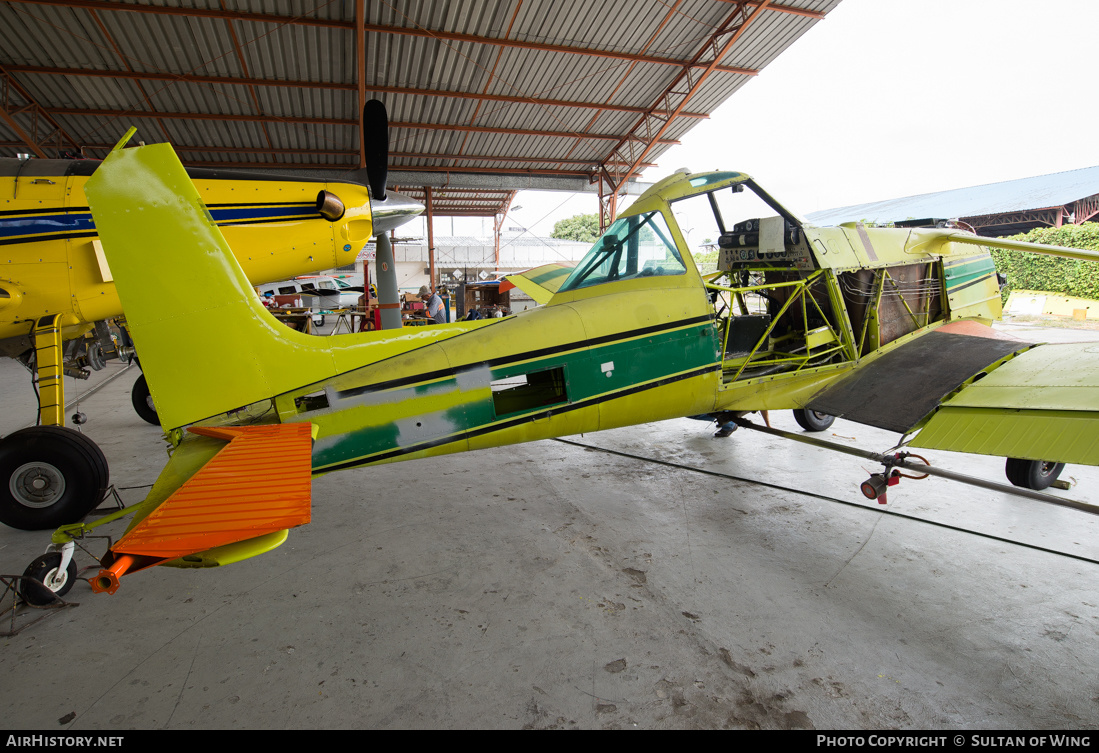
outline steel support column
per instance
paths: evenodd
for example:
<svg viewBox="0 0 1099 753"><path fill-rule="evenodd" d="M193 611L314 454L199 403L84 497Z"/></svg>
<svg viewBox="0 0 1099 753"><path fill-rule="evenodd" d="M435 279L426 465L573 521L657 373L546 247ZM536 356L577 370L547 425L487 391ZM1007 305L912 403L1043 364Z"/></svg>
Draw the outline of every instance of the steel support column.
<svg viewBox="0 0 1099 753"><path fill-rule="evenodd" d="M599 230L601 234L616 220L618 186L614 184L605 169L601 169L598 176L599 198Z"/></svg>
<svg viewBox="0 0 1099 753"><path fill-rule="evenodd" d="M376 237L377 250L376 267L378 279L377 283L381 324L382 330L399 329L402 325L401 313L394 256L391 242L389 236L384 233Z"/></svg>
<svg viewBox="0 0 1099 753"><path fill-rule="evenodd" d="M425 187L425 211L427 219L428 252L429 258L429 289L434 293L436 276L435 263L435 250L433 238L433 221L434 215L432 187Z"/></svg>
<svg viewBox="0 0 1099 753"><path fill-rule="evenodd" d="M494 270L498 272L500 268L500 243L502 226L512 203L518 191L512 191L507 194L498 211L493 216L494 250Z"/></svg>

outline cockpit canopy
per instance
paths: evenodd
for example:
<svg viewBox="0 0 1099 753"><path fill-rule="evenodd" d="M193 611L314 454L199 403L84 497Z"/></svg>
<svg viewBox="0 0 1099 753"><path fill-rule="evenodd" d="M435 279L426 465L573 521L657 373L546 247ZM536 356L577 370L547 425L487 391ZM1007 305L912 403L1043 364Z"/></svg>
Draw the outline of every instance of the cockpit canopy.
<svg viewBox="0 0 1099 753"><path fill-rule="evenodd" d="M624 280L652 276L669 276L686 274L686 268L663 216L658 210L620 218L596 242L562 285L559 292Z"/></svg>

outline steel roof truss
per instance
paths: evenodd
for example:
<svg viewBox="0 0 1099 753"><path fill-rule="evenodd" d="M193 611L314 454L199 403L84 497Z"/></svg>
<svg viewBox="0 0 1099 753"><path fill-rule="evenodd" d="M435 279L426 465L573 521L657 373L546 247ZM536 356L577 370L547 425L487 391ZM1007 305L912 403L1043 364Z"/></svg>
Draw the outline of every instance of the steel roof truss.
<svg viewBox="0 0 1099 753"><path fill-rule="evenodd" d="M768 7L770 0L754 3L742 0L716 31L711 35L685 68L657 99L651 108L638 122L628 135L611 152L608 161L629 163L630 167L624 170L615 167L610 177L614 188L631 176L667 129L672 119L678 116L692 96L696 93L711 73L719 69L718 63L741 37L750 24ZM749 14L747 9L752 6L756 9ZM703 70L695 70L700 65Z"/></svg>
<svg viewBox="0 0 1099 753"><path fill-rule="evenodd" d="M76 151L80 151L79 144L67 134L45 109L40 106L13 78L6 70L0 67L0 117L26 146L40 158L48 158L42 147L49 146L59 151L63 150L63 142L67 141ZM23 115L22 121L30 120L29 133L14 116Z"/></svg>

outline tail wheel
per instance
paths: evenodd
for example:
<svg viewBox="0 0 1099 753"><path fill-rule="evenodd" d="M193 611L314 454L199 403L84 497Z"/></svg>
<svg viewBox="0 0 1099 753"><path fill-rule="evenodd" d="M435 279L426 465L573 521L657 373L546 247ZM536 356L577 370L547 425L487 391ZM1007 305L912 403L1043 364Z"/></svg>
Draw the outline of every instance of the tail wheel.
<svg viewBox="0 0 1099 753"><path fill-rule="evenodd" d="M1058 477L1066 465L1052 461L1031 460L1014 458L1007 458L1005 470L1008 479L1013 485L1034 490L1040 490L1048 488Z"/></svg>
<svg viewBox="0 0 1099 753"><path fill-rule="evenodd" d="M0 441L0 523L23 530L41 530L79 521L102 500L109 481L108 465L102 451L87 437L71 429L54 426L38 426L17 431Z"/></svg>
<svg viewBox="0 0 1099 753"><path fill-rule="evenodd" d="M33 606L46 606L54 603L57 597L65 596L77 580L77 567L71 558L66 569L61 571L62 554L58 552L51 552L37 558L28 566L19 582L17 589L20 597Z"/></svg>
<svg viewBox="0 0 1099 753"><path fill-rule="evenodd" d="M161 424L144 374L142 374L135 383L132 389L131 396L132 404L136 412L142 419L151 424L158 426Z"/></svg>
<svg viewBox="0 0 1099 753"><path fill-rule="evenodd" d="M836 418L827 414L806 409L794 409L793 413L795 420L805 431L816 432L822 431L830 427Z"/></svg>

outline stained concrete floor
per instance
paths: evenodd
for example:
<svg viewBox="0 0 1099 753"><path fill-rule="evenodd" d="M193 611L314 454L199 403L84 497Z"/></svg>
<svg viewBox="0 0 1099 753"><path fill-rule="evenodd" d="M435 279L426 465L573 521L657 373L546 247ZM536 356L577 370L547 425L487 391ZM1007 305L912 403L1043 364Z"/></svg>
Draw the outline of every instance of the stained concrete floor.
<svg viewBox="0 0 1099 753"><path fill-rule="evenodd" d="M883 509L858 494L869 463L746 430L718 440L705 423L684 419L578 437L334 474L314 481L313 520L272 553L229 567L192 572L160 568L126 577L115 596L95 595L81 582L69 594L79 604L0 642L0 700L12 726L43 730L361 728L540 728L1093 729L1099 722L1099 517L937 479L902 482ZM118 487L151 485L165 460L159 432L132 413L129 392L138 370L111 366L80 389L114 378L82 401L87 434L103 447ZM0 431L8 433L34 419L24 371L0 361ZM45 547L49 534L0 528L0 573L19 573ZM839 420L824 436L834 442L881 451L892 445L896 436ZM993 480L1003 479L1003 460L933 452L934 463ZM1099 469L1069 466L1075 488L1057 494L1099 504ZM1096 339L1096 332L1039 331L1030 324L1022 332L1040 339ZM691 470L699 469L788 487L786 491ZM775 412L776 427L797 431L790 412ZM145 490L126 487L122 498L137 503Z"/></svg>

